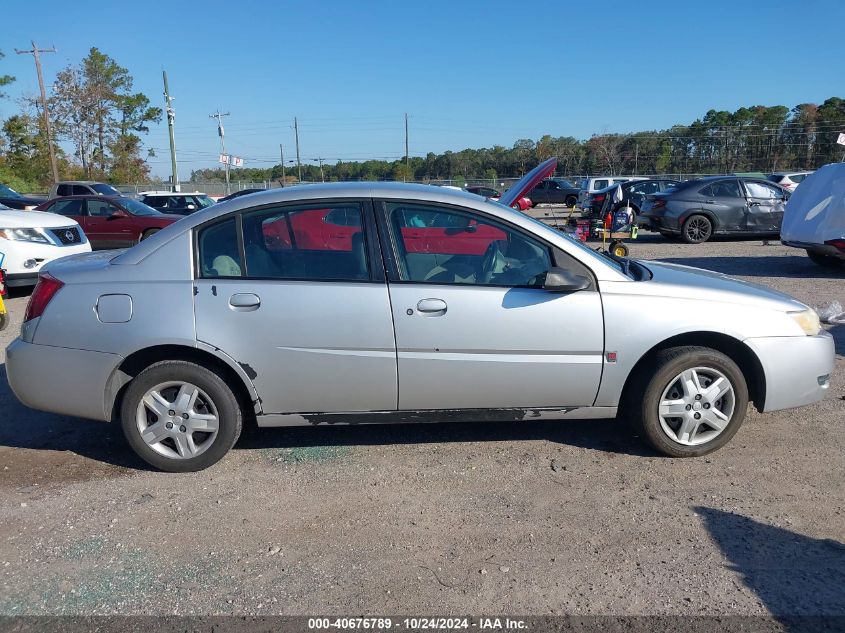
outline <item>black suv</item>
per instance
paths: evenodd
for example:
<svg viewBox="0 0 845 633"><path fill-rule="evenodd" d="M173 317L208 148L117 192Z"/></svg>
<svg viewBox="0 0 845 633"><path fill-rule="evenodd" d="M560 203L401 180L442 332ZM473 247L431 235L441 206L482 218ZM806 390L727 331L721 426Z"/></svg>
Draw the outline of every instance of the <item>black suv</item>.
<svg viewBox="0 0 845 633"><path fill-rule="evenodd" d="M139 194L139 201L157 210L167 214L188 215L197 211L213 205L214 201L207 195L203 193L147 192Z"/></svg>
<svg viewBox="0 0 845 633"><path fill-rule="evenodd" d="M527 195L531 200L534 205L545 203L564 204L568 207L574 207L577 201L580 189L565 179L548 179L542 181Z"/></svg>

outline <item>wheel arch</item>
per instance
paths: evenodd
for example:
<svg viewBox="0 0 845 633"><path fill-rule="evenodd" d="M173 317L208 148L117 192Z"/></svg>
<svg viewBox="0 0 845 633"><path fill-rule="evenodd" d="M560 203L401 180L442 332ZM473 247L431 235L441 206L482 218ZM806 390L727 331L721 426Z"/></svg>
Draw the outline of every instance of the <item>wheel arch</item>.
<svg viewBox="0 0 845 633"><path fill-rule="evenodd" d="M702 208L696 208L684 212L679 218L679 223L678 227L681 232L683 231L683 226L690 217L694 215L701 215L708 218L712 224L713 228L713 234L721 230L721 226L716 214L709 210Z"/></svg>
<svg viewBox="0 0 845 633"><path fill-rule="evenodd" d="M647 371L659 351L670 348L684 346L698 346L711 348L724 354L730 358L738 365L746 380L749 392L749 399L758 411L764 411L766 392L766 384L765 371L761 362L754 351L740 340L726 334L708 331L695 331L676 335L660 342L644 353L630 371L623 387L620 403L628 402L629 391L643 371Z"/></svg>
<svg viewBox="0 0 845 633"><path fill-rule="evenodd" d="M233 391L246 416L260 413L260 399L250 378L242 367L237 366L233 359L220 352L216 353L206 349L175 344L167 344L144 348L129 355L114 369L107 383L105 393L105 411L110 412L112 421L118 418L123 393L133 378L152 364L167 360L176 360L192 362L216 372Z"/></svg>

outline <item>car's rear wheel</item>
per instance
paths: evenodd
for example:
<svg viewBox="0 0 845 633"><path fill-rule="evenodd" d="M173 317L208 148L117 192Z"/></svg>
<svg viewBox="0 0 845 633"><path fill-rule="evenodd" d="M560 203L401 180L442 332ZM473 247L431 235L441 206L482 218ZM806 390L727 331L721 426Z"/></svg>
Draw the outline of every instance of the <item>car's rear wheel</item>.
<svg viewBox="0 0 845 633"><path fill-rule="evenodd" d="M577 197L573 195L571 196L567 196L565 200L565 206L569 208L573 208L576 205L577 201Z"/></svg>
<svg viewBox="0 0 845 633"><path fill-rule="evenodd" d="M705 347L686 346L659 351L646 376L628 390L626 406L630 407L634 425L655 449L666 455L676 457L691 457L703 455L716 450L728 442L738 430L744 420L748 403L748 390L745 377L735 362L721 352Z"/></svg>
<svg viewBox="0 0 845 633"><path fill-rule="evenodd" d="M710 219L703 215L696 214L691 216L684 222L681 233L683 240L688 243L695 244L705 242L712 237L713 225Z"/></svg>
<svg viewBox="0 0 845 633"><path fill-rule="evenodd" d="M838 268L845 265L845 259L843 259L821 253L816 252L808 249L807 252L808 257L816 264L825 268Z"/></svg>
<svg viewBox="0 0 845 633"><path fill-rule="evenodd" d="M141 458L154 467L168 472L191 472L205 469L220 460L238 440L242 426L242 413L236 397L220 376L204 367L186 361L162 361L145 369L134 378L124 393L121 409L121 422L123 431L130 445Z"/></svg>

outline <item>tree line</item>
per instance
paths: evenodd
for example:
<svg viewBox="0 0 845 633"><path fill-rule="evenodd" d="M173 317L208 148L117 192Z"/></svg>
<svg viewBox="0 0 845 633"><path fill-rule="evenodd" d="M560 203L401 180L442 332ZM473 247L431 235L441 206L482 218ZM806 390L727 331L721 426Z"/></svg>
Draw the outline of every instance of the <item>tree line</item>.
<svg viewBox="0 0 845 633"><path fill-rule="evenodd" d="M836 144L838 133L845 130L845 100L833 96L819 105L806 103L790 108L783 106L762 106L742 107L733 112L712 110L688 125L675 125L667 129L623 134L615 133L599 134L583 141L570 136L554 137L548 134L537 140L519 139L509 148L500 146L443 153L390 161L337 162L323 165L323 178L332 181L363 180L451 181L490 180L519 177L543 160L553 156L558 158L557 176L596 174L695 174L776 171L810 169L841 160L845 147ZM282 181L282 166L276 165L269 168L243 168L230 170L231 178L244 181ZM223 181L223 169L194 170L190 179L195 182ZM321 181L319 166L302 164L303 181ZM285 166L286 182L296 182L297 167Z"/></svg>
<svg viewBox="0 0 845 633"><path fill-rule="evenodd" d="M51 88L48 103L55 139L73 148L73 152L65 152L59 144L55 145L60 176L64 179L92 179L116 183L147 181L151 171L144 155L141 135L149 131L149 124L161 121L162 108L151 107L148 96L133 90L133 78L129 71L95 47L77 64L70 64L59 72ZM24 191L43 189L51 183L50 163L46 132L40 102L31 96L19 100L20 112L3 121L0 136L0 182ZM14 77L3 74L0 78L0 89L14 82ZM0 98L7 96L0 92Z"/></svg>

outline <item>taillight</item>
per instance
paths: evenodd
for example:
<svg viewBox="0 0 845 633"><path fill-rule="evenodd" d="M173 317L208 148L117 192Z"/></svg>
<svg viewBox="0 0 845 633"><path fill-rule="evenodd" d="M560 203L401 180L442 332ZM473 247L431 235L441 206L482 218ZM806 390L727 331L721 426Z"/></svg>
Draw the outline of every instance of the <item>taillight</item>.
<svg viewBox="0 0 845 633"><path fill-rule="evenodd" d="M603 202L606 196L603 194L601 195L594 195L592 199L594 203L595 202Z"/></svg>
<svg viewBox="0 0 845 633"><path fill-rule="evenodd" d="M657 209L664 208L666 205L666 201L662 199L658 199L653 202L652 209Z"/></svg>
<svg viewBox="0 0 845 633"><path fill-rule="evenodd" d="M0 294L4 299L7 295L6 274L4 270L0 269Z"/></svg>
<svg viewBox="0 0 845 633"><path fill-rule="evenodd" d="M41 316L48 305L55 295L65 284L48 273L42 273L39 277L38 281L28 303L24 318L25 322Z"/></svg>
<svg viewBox="0 0 845 633"><path fill-rule="evenodd" d="M825 241L825 244L828 245L833 246L841 251L845 252L845 239L834 239Z"/></svg>

